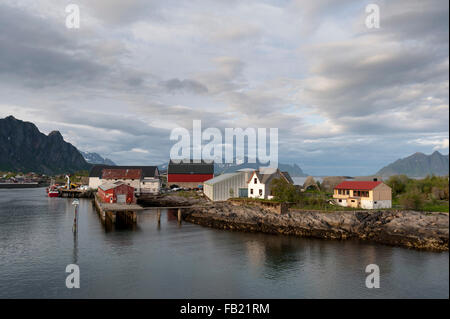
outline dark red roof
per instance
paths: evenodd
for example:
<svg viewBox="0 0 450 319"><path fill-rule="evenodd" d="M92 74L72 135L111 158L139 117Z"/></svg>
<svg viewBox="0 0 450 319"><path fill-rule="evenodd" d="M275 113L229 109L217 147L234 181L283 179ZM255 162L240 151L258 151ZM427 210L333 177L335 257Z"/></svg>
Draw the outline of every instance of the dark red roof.
<svg viewBox="0 0 450 319"><path fill-rule="evenodd" d="M337 189L343 189L362 190L371 190L382 183L381 181L343 181L334 188Z"/></svg>
<svg viewBox="0 0 450 319"><path fill-rule="evenodd" d="M102 172L102 179L140 179L142 175L142 170L140 169L103 169Z"/></svg>
<svg viewBox="0 0 450 319"><path fill-rule="evenodd" d="M168 174L168 182L170 183L185 182L198 182L200 183L208 180L214 177L214 175L212 174Z"/></svg>

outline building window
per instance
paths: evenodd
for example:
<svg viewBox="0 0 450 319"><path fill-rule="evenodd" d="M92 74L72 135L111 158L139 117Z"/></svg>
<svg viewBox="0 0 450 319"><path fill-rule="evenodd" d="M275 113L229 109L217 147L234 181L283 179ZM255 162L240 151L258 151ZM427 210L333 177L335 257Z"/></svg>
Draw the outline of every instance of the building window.
<svg viewBox="0 0 450 319"><path fill-rule="evenodd" d="M262 196L262 189L259 189L259 195Z"/></svg>
<svg viewBox="0 0 450 319"><path fill-rule="evenodd" d="M355 202L355 200L351 200L351 202Z"/></svg>
<svg viewBox="0 0 450 319"><path fill-rule="evenodd" d="M250 189L250 194L253 194L253 189Z"/></svg>
<svg viewBox="0 0 450 319"><path fill-rule="evenodd" d="M339 199L339 202L342 202L342 199Z"/></svg>
<svg viewBox="0 0 450 319"><path fill-rule="evenodd" d="M254 178L254 184L257 184L257 178Z"/></svg>

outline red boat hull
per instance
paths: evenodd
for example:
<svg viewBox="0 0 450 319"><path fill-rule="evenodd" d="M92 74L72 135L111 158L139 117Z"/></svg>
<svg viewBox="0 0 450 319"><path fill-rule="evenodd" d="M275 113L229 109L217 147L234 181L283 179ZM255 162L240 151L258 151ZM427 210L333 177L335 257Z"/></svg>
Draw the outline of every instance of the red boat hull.
<svg viewBox="0 0 450 319"><path fill-rule="evenodd" d="M50 192L52 191L48 192L48 197L58 197L59 195L59 193L57 192Z"/></svg>

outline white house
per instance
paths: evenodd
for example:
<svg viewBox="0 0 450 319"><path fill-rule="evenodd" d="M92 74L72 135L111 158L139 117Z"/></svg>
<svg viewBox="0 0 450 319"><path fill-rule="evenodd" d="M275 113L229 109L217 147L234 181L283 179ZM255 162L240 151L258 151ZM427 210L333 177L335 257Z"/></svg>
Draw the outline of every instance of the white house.
<svg viewBox="0 0 450 319"><path fill-rule="evenodd" d="M160 191L161 186L161 182L159 178L144 177L141 181L140 188L140 189L141 194L158 194Z"/></svg>
<svg viewBox="0 0 450 319"><path fill-rule="evenodd" d="M291 178L287 172L282 172L277 169L267 168L260 168L260 170L254 171L249 180L248 181L248 198L258 198L263 199L265 198L269 199L273 198L271 191L271 183L274 179L281 178L285 180L289 183L293 183Z"/></svg>

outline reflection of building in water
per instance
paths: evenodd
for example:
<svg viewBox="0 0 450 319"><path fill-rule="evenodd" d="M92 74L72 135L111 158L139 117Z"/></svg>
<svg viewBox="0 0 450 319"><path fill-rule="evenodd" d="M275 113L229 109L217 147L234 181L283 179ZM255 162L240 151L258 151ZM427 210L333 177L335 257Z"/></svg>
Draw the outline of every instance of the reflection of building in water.
<svg viewBox="0 0 450 319"><path fill-rule="evenodd" d="M265 251L265 245L262 243L258 241L249 241L245 243L246 251L249 262L250 265L256 268L259 268L264 265L265 260L266 256Z"/></svg>
<svg viewBox="0 0 450 319"><path fill-rule="evenodd" d="M168 209L167 212L167 221L177 221L177 216L178 210L176 209Z"/></svg>
<svg viewBox="0 0 450 319"><path fill-rule="evenodd" d="M297 272L302 270L305 256L305 247L302 243L302 239L286 236L269 236L265 234L252 234L254 240L245 243L250 265L254 267L259 267L264 277L271 279L287 278L291 272Z"/></svg>
<svg viewBox="0 0 450 319"><path fill-rule="evenodd" d="M145 221L149 221L153 222L153 221L157 222L158 217L157 216L158 209L154 208L150 209L147 209L138 213L138 220L142 222ZM161 214L167 214L168 209L162 208L160 210Z"/></svg>

